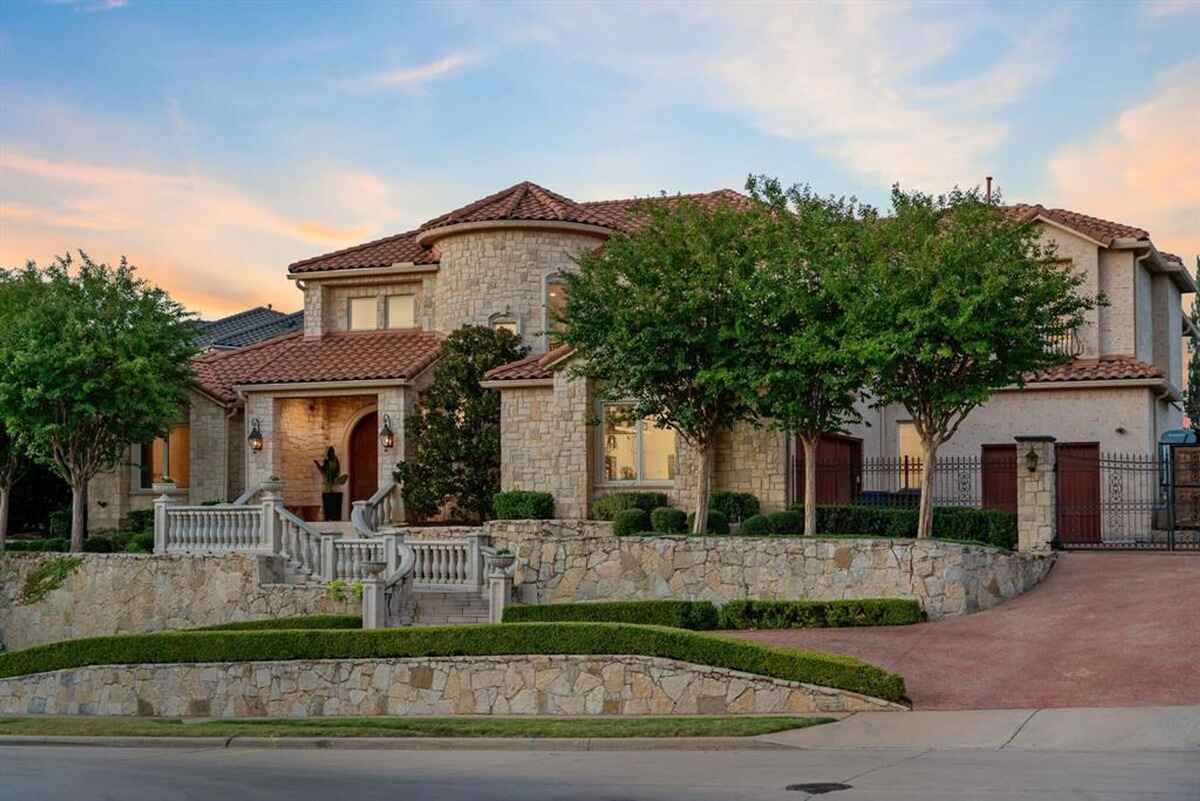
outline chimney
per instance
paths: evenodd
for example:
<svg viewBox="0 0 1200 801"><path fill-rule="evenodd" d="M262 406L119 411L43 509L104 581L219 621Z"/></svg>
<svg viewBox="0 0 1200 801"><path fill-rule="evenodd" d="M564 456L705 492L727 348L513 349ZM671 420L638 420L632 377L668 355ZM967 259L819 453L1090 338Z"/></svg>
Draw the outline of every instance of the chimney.
<svg viewBox="0 0 1200 801"><path fill-rule="evenodd" d="M992 190L993 176L986 176L986 193L985 198L988 203L990 203L992 198Z"/></svg>

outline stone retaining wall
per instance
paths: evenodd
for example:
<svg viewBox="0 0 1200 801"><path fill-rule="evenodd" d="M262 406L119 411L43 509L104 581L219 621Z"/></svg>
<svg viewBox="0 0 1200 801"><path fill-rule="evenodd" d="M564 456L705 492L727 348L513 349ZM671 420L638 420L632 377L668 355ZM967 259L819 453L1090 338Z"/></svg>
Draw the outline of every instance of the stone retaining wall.
<svg viewBox="0 0 1200 801"><path fill-rule="evenodd" d="M0 680L0 714L245 717L285 717L411 715L781 714L800 713L901 710L902 706L860 694L654 657L592 655L417 658L380 660L350 659L230 663L104 666L70 669Z"/></svg>
<svg viewBox="0 0 1200 801"><path fill-rule="evenodd" d="M279 584L279 558L245 554L197 555L74 554L84 561L60 588L49 593L43 600L26 606L18 601L28 574L45 561L65 554L8 554L0 557L0 641L9 651L72 638L200 627L241 620L331 613L357 613L358 603L329 601L324 586Z"/></svg>
<svg viewBox="0 0 1200 801"><path fill-rule="evenodd" d="M983 610L1025 592L1042 580L1053 564L1054 554L1026 554L932 540L772 537L615 537L610 523L569 520L494 521L486 525L494 545L519 552L513 599L524 604L665 598L710 600L719 603L736 599L845 599L875 597L916 598L931 619Z"/></svg>

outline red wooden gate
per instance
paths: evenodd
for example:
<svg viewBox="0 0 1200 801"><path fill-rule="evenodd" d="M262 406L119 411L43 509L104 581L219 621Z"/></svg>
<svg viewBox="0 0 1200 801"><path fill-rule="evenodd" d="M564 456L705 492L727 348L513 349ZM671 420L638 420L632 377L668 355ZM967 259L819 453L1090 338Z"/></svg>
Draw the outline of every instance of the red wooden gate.
<svg viewBox="0 0 1200 801"><path fill-rule="evenodd" d="M1056 492L1057 496L1057 540L1063 545L1098 543L1102 542L1101 533L1101 509L1100 455L1098 443L1059 443L1054 447L1057 466Z"/></svg>
<svg viewBox="0 0 1200 801"><path fill-rule="evenodd" d="M854 502L860 492L862 483L863 445L861 439L837 434L826 434L819 439L816 450L817 464L816 491L818 504L849 504ZM797 440L794 446L793 497L797 503L803 503L805 466L803 445Z"/></svg>
<svg viewBox="0 0 1200 801"><path fill-rule="evenodd" d="M1015 444L982 445L982 507L1017 513L1017 474L1016 469L1017 452Z"/></svg>

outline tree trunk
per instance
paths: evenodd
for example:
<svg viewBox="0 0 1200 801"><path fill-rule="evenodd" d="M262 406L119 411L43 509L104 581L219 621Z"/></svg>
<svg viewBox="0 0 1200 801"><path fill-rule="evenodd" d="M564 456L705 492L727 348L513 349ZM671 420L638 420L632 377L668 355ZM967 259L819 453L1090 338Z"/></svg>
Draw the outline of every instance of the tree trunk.
<svg viewBox="0 0 1200 801"><path fill-rule="evenodd" d="M692 532L696 534L704 534L707 530L709 495L709 476L711 469L711 445L707 444L697 450L696 481L696 508Z"/></svg>
<svg viewBox="0 0 1200 801"><path fill-rule="evenodd" d="M917 538L928 538L932 536L934 481L938 444L931 439L922 438L922 463L919 510L917 533Z"/></svg>
<svg viewBox="0 0 1200 801"><path fill-rule="evenodd" d="M0 552L5 549L8 530L9 514L11 493L12 489L11 487L4 489L0 489Z"/></svg>
<svg viewBox="0 0 1200 801"><path fill-rule="evenodd" d="M817 494L816 490L817 476L817 469L816 458L818 437L801 437L804 454L804 536L815 536L816 532L817 512Z"/></svg>
<svg viewBox="0 0 1200 801"><path fill-rule="evenodd" d="M82 552L86 525L87 489L87 482L75 482L72 487L72 503L71 552Z"/></svg>

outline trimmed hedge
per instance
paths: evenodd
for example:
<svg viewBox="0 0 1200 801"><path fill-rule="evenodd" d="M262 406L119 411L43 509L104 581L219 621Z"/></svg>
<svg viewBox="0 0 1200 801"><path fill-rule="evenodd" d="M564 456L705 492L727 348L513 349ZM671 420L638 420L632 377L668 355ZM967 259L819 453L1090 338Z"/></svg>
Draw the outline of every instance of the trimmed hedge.
<svg viewBox="0 0 1200 801"><path fill-rule="evenodd" d="M707 601L647 600L643 601L519 605L506 607L503 623L536 622L605 622L652 625L693 630L710 630L718 627L719 613L715 605Z"/></svg>
<svg viewBox="0 0 1200 801"><path fill-rule="evenodd" d="M892 701L905 700L905 683L901 676L850 657L772 647L680 629L608 623L516 623L510 624L347 631L326 630L194 631L112 636L66 641L0 654L0 678L95 665L114 665L368 658L372 659L488 655L634 655L664 658L856 692Z"/></svg>
<svg viewBox="0 0 1200 801"><path fill-rule="evenodd" d="M767 516L768 526L772 534L802 534L804 525L803 515L790 510L773 513Z"/></svg>
<svg viewBox="0 0 1200 801"><path fill-rule="evenodd" d="M743 521L760 513L760 505L757 497L750 493L727 491L714 491L710 493L709 508L719 511L731 522Z"/></svg>
<svg viewBox="0 0 1200 801"><path fill-rule="evenodd" d="M630 509L641 509L648 514L657 508L669 505L667 497L664 493L650 492L624 492L604 496L597 500L593 507L593 512L598 520L614 521L618 512Z"/></svg>
<svg viewBox="0 0 1200 801"><path fill-rule="evenodd" d="M4 551L13 552L66 552L69 548L69 541L64 538L45 538L41 539L18 540L10 539L5 542Z"/></svg>
<svg viewBox="0 0 1200 801"><path fill-rule="evenodd" d="M127 515L125 529L134 533L143 533L148 532L153 533L154 523L154 510L152 509L130 511Z"/></svg>
<svg viewBox="0 0 1200 801"><path fill-rule="evenodd" d="M125 550L130 553L153 553L154 547L154 536L153 532L139 532L133 534L126 545Z"/></svg>
<svg viewBox="0 0 1200 801"><path fill-rule="evenodd" d="M768 517L759 513L744 520L739 527L737 531L738 535L756 536L769 535L771 531Z"/></svg>
<svg viewBox="0 0 1200 801"><path fill-rule="evenodd" d="M552 495L544 492L514 490L494 494L492 500L493 510L496 518L501 520L540 519L552 519L554 514L554 504Z"/></svg>
<svg viewBox="0 0 1200 801"><path fill-rule="evenodd" d="M629 536L638 534L650 528L650 518L646 511L639 509L627 509L617 512L613 521L613 531L616 536Z"/></svg>
<svg viewBox="0 0 1200 801"><path fill-rule="evenodd" d="M918 513L916 509L851 505L838 506L819 506L817 510L817 534L842 535L857 535L912 538L916 536ZM966 541L1012 549L1017 546L1017 518L1015 513L986 509L938 507L934 509L933 538ZM802 519L803 506L792 508ZM802 531L802 525L793 532Z"/></svg>
<svg viewBox="0 0 1200 801"><path fill-rule="evenodd" d="M778 629L905 625L920 622L922 614L917 600L882 598L874 599L814 601L735 600L727 603L720 609L720 627L724 629Z"/></svg>
<svg viewBox="0 0 1200 801"><path fill-rule="evenodd" d="M275 630L311 630L362 629L362 615L311 615L303 616L245 621L239 621L194 629L194 631L252 631Z"/></svg>
<svg viewBox="0 0 1200 801"><path fill-rule="evenodd" d="M663 506L653 510L650 515L651 527L655 533L672 534L687 534L687 514L679 509Z"/></svg>
<svg viewBox="0 0 1200 801"><path fill-rule="evenodd" d="M708 512L706 533L712 535L728 535L730 532L730 526L727 518L722 512L710 508ZM688 533L692 531L694 525L695 513L689 513L687 517L687 527Z"/></svg>

